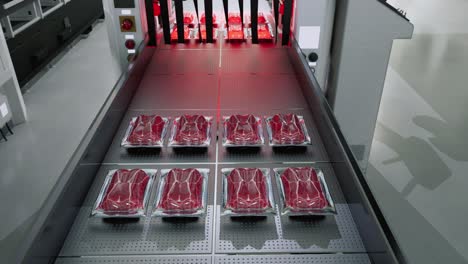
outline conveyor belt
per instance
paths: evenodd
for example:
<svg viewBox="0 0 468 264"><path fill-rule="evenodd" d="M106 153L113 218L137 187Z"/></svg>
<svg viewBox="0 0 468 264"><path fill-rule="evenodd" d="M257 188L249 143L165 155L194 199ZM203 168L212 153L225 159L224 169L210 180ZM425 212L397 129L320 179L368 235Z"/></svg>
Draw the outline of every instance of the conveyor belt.
<svg viewBox="0 0 468 264"><path fill-rule="evenodd" d="M302 263L369 263L364 245L332 167L329 159L287 53L287 49L271 46L248 46L244 44L222 47L218 44L199 49L188 48L184 46L163 46L156 51L115 137L84 203L61 251L58 263L84 263L80 257L87 257L88 263L97 263L103 255L107 261L114 263L127 263L130 255L137 255L142 264L153 261L167 261L167 255L175 254L180 257L171 259L171 263L185 263L195 254L199 255L194 263L244 263L261 259L265 263L297 262ZM213 127L213 142L206 153L176 153L165 146L160 152L128 153L119 146L124 132L131 117L144 113L151 113L174 117L186 113L200 113L214 116L219 123L220 116L238 113L251 113L261 116L284 112L293 112L304 116L314 144L299 153L274 153L267 144L259 152L233 153L227 152L221 145L221 132L217 123ZM148 168L193 167L210 168L212 172L209 182L208 215L196 221L176 223L155 218L124 224L109 224L100 219L88 217L108 169L123 168L141 167ZM220 215L221 192L220 169L227 167L282 167L315 165L324 171L339 214L316 219L299 221L278 215L265 217L262 221L240 222ZM276 202L279 200L277 189L273 187ZM312 255L291 255L287 253L303 253ZM254 256L259 254L274 254L274 256ZM224 254L237 254L227 258ZM353 253L341 255L335 253Z"/></svg>

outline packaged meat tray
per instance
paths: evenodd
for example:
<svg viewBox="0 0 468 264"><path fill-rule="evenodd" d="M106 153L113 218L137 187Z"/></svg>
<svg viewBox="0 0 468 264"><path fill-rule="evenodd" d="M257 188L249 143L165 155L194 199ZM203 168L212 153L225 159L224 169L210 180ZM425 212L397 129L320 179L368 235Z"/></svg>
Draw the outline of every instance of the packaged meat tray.
<svg viewBox="0 0 468 264"><path fill-rule="evenodd" d="M275 213L273 196L270 177L270 169L260 168L231 168L229 169L222 169L223 179L223 215L240 216L262 216Z"/></svg>
<svg viewBox="0 0 468 264"><path fill-rule="evenodd" d="M228 33L227 35L228 39L233 40L244 40L244 28L242 23L242 19L240 13L233 12L228 14Z"/></svg>
<svg viewBox="0 0 468 264"><path fill-rule="evenodd" d="M172 123L171 135L169 141L169 147L209 147L211 140L211 133L212 117L209 117L201 115L183 115L183 116L176 118Z"/></svg>
<svg viewBox="0 0 468 264"><path fill-rule="evenodd" d="M240 24L232 24L234 25L229 25L228 30L228 39L233 40L243 40L244 38L244 29L242 25Z"/></svg>
<svg viewBox="0 0 468 264"><path fill-rule="evenodd" d="M275 168L274 171L276 180L280 190L281 202L281 213L285 215L320 215L335 214L336 212L334 204L330 194L322 171L311 167L304 167L302 168Z"/></svg>
<svg viewBox="0 0 468 264"><path fill-rule="evenodd" d="M207 38L207 36L206 25L202 24L203 25L200 25L201 36L202 40L206 40ZM217 37L217 32L218 32L216 28L213 28L213 40L216 40L218 36Z"/></svg>
<svg viewBox="0 0 468 264"><path fill-rule="evenodd" d="M162 147L168 126L169 126L169 118L163 117L156 115L139 115L138 117L134 117L130 122L129 126L122 141L121 146L125 148L147 148Z"/></svg>
<svg viewBox="0 0 468 264"><path fill-rule="evenodd" d="M194 168L184 169L174 168L176 169L167 169L161 171L161 180L158 189L157 195L152 216L171 217L196 217L201 216L206 213L207 185L209 173L209 169L198 169Z"/></svg>
<svg viewBox="0 0 468 264"><path fill-rule="evenodd" d="M269 24L259 24L258 27L258 39L261 40L272 40L273 38L273 34L270 28Z"/></svg>
<svg viewBox="0 0 468 264"><path fill-rule="evenodd" d="M298 146L307 145L311 143L310 137L307 130L303 117L293 114L278 114L271 117L266 117L267 130L268 132L270 145L275 146Z"/></svg>
<svg viewBox="0 0 468 264"><path fill-rule="evenodd" d="M91 215L93 216L107 218L131 218L144 216L147 207L153 181L156 173L156 169L119 169L109 171L94 207Z"/></svg>
<svg viewBox="0 0 468 264"><path fill-rule="evenodd" d="M193 34L192 31L194 31L190 29L188 25L184 25L184 40L186 40L191 39ZM175 24L171 34L171 40L174 41L178 40L178 34L177 27Z"/></svg>
<svg viewBox="0 0 468 264"><path fill-rule="evenodd" d="M240 13L236 12L229 12L228 17L228 24L237 24L241 25L242 23L242 19Z"/></svg>
<svg viewBox="0 0 468 264"><path fill-rule="evenodd" d="M216 28L218 27L218 23L216 13L213 13L212 15L212 19L213 27ZM202 14L200 17L200 24L205 25L206 23L206 15L207 14L203 13Z"/></svg>
<svg viewBox="0 0 468 264"><path fill-rule="evenodd" d="M223 141L223 145L229 147L262 146L264 143L263 131L261 118L260 118L250 114L246 115L235 115L227 116L223 117L224 134Z"/></svg>

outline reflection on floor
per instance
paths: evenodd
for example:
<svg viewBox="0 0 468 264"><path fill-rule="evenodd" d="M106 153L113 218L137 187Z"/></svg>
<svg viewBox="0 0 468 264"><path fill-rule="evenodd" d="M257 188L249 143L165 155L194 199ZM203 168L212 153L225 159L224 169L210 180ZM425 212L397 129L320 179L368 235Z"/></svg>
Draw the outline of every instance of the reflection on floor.
<svg viewBox="0 0 468 264"><path fill-rule="evenodd" d="M0 201L2 201L0 233L0 263L2 258L8 258L7 252L11 252L15 249L23 234L27 234L28 225L34 220L34 214L40 207L47 196L89 127L94 117L102 105L119 76L119 70L112 60L108 45L106 27L103 23L97 25L88 38L80 41L70 50L32 86L25 96L25 102L29 113L30 121L14 128L15 135L8 138L8 142L0 142ZM106 65L106 71L101 70L102 65Z"/></svg>
<svg viewBox="0 0 468 264"><path fill-rule="evenodd" d="M415 25L415 34L412 41L395 41L393 48L371 153L367 177L391 226L411 263L468 263L468 231L465 227L468 217L468 208L466 204L466 194L468 162L468 142L465 138L468 133L468 90L466 86L468 79L466 72L468 65L468 31L466 27L468 19L462 10L468 10L468 1L413 1L395 0L391 3L406 10L410 19Z"/></svg>

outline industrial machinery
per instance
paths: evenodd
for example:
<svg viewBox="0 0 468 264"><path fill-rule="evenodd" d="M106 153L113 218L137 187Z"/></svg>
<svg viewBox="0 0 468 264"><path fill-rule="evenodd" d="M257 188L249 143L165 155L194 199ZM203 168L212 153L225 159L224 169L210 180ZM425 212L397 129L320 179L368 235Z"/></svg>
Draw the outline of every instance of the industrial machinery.
<svg viewBox="0 0 468 264"><path fill-rule="evenodd" d="M320 72L322 59L345 76L356 71L344 66L356 40L348 29L358 25L355 12L358 8L350 1L343 6L337 3L334 29L322 29L328 25L305 24L307 20L298 6L306 1L278 1L250 1L247 5L242 1L160 1L162 29L155 23L153 0L104 0L113 50L125 71L102 108L95 121L44 205L31 232L31 240L25 243L18 260L28 263L134 263L314 263L406 263L404 258L366 182L352 147L346 142L347 128L337 120L314 73ZM269 213L258 217L235 217L225 214L226 191L224 178L226 171L240 171L233 168L260 168L265 174L282 171L287 167L314 167L326 182L326 197L335 214L292 216L282 214L280 181L269 183ZM149 201L139 213L147 216L138 218L99 218L100 211L110 207L100 205L111 175L116 170L137 168L152 174ZM157 216L160 194L168 177L165 171L172 169L201 168L206 198L203 202L204 214L188 217ZM256 127L255 147L228 148L224 139L229 130L225 125L230 115L241 118L246 115ZM278 129L292 135L298 130L290 125L275 127L270 123L278 114L294 114L301 123L302 141L290 141L290 147L276 147L271 134ZM146 148L127 149L128 144L139 140L131 137L135 123L156 114L160 120L141 131L160 131L153 139L158 145L156 149ZM361 0L357 4L368 4L378 12L391 13L393 38L400 36L397 31L410 27L404 18L379 1ZM198 19L203 12L206 37L186 39L184 17L185 12L194 12L196 21L190 29L197 33ZM240 13L240 21L230 21L244 29L244 39L234 42L219 36L230 32L229 13ZM343 87L339 84L344 79L331 73L330 86L335 104L339 102ZM329 43L332 34L334 42L330 59L322 58L320 47L309 43ZM272 41L259 42L259 25L271 24ZM186 135L197 137L198 141L181 148L179 133L182 129ZM225 26L218 26L218 39L213 38L214 16L218 20L224 17ZM363 57L361 62L379 65L386 62L384 55L382 63ZM177 28L177 44L170 41L173 28ZM167 122L172 125L165 135L163 124ZM200 115L207 118L201 121L203 130L198 125ZM347 112L353 112L358 107L349 107ZM383 33L377 37L382 40L387 36ZM267 17L259 20L259 12ZM355 36L363 37L358 29ZM371 41L374 36L368 36L366 40ZM357 80L367 76L355 76Z"/></svg>
<svg viewBox="0 0 468 264"><path fill-rule="evenodd" d="M103 16L103 10L101 1L89 0L4 0L0 2L0 22L6 38L11 57L19 84L23 86L30 80L54 58L76 39L77 36L90 30L97 19Z"/></svg>

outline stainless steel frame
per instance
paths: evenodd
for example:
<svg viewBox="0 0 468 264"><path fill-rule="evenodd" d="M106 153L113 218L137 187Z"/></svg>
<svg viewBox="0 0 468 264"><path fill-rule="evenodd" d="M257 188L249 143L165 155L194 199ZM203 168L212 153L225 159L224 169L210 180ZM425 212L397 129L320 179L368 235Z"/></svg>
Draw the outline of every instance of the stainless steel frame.
<svg viewBox="0 0 468 264"><path fill-rule="evenodd" d="M296 43L289 47L240 45L237 50L221 46L198 48L186 47L179 49L140 47L138 59L134 61L112 92L38 217L30 243L23 253L22 260L28 263L81 263L85 260L96 263L105 259L117 263L127 263L133 258L145 262L168 261L168 256L175 255L171 263L230 263L263 262L282 263L286 262L333 261L340 263L390 263L403 262L393 238L358 167L312 74ZM275 152L268 146L247 154L226 152L222 145L222 130L218 123L213 125L212 142L207 152L181 152L165 147L159 152L138 152L129 154L118 146L130 118L143 112L156 112L164 116L193 112L208 113L219 117L229 113L251 113L263 116L272 112L298 112L305 116L313 143L297 152ZM207 167L213 171L209 180L208 214L201 219L179 221L156 218L124 223L107 223L101 219L87 218L108 169L119 167L169 168L174 167ZM314 165L324 170L339 215L301 220L278 215L255 220L240 221L220 215L221 197L220 170L225 167L278 167ZM186 86L180 86L180 80L186 80ZM190 108L191 103L199 107ZM278 198L275 187L274 195Z"/></svg>

